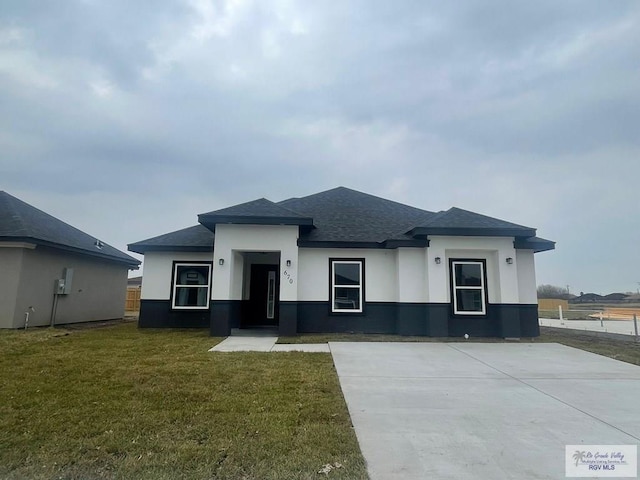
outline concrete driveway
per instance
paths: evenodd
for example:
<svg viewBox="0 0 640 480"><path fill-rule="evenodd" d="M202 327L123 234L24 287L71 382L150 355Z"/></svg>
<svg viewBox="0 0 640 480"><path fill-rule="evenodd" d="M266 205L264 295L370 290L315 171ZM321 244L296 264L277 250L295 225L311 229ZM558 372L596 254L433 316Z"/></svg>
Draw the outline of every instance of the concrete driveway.
<svg viewBox="0 0 640 480"><path fill-rule="evenodd" d="M407 343L331 343L330 347L355 430L372 479L565 479L565 444L612 444L637 445L640 438L640 367L557 344Z"/></svg>

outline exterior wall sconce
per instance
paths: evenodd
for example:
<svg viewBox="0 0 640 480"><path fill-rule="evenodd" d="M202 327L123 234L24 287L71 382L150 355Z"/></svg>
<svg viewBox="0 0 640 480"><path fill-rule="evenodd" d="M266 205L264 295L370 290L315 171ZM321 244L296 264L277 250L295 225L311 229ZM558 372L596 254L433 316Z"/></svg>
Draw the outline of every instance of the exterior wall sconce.
<svg viewBox="0 0 640 480"><path fill-rule="evenodd" d="M513 264L513 258L511 257L507 257L506 259L506 263L510 265Z"/></svg>
<svg viewBox="0 0 640 480"><path fill-rule="evenodd" d="M440 263L441 265L441 257L435 257L435 263L439 265Z"/></svg>
<svg viewBox="0 0 640 480"><path fill-rule="evenodd" d="M220 266L224 265L224 259L222 258L220 258L218 263L219 263Z"/></svg>
<svg viewBox="0 0 640 480"><path fill-rule="evenodd" d="M292 262L290 261L292 260L286 260L286 266L289 267L290 267Z"/></svg>

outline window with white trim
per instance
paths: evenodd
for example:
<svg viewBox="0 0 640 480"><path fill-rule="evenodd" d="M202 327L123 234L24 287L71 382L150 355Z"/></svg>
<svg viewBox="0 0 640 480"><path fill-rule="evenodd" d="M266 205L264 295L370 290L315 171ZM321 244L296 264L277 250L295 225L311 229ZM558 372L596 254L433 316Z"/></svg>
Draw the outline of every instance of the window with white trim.
<svg viewBox="0 0 640 480"><path fill-rule="evenodd" d="M454 314L465 315L486 315L486 309L485 262L480 260L451 260L452 291Z"/></svg>
<svg viewBox="0 0 640 480"><path fill-rule="evenodd" d="M364 271L364 259L330 259L331 270L330 274L331 286L331 300L332 312L337 313L359 313L363 312L364 292L363 283Z"/></svg>
<svg viewBox="0 0 640 480"><path fill-rule="evenodd" d="M212 263L197 263L174 263L172 294L172 309L198 310L205 310L209 308Z"/></svg>

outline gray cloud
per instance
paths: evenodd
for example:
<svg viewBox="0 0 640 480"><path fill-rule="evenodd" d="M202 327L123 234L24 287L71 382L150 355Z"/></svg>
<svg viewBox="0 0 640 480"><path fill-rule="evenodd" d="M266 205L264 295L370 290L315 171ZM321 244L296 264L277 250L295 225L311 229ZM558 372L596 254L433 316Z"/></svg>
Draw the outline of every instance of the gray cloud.
<svg viewBox="0 0 640 480"><path fill-rule="evenodd" d="M163 1L152 3L77 1L57 3L15 1L3 2L0 31L0 188L118 246L196 223L196 214L262 196L277 200L345 185L435 211L454 205L537 227L540 234L558 241L558 250L538 256L538 281L602 292L636 289L639 231L636 185L640 173L639 112L640 7L633 1L485 2L358 1L318 3L289 0Z"/></svg>

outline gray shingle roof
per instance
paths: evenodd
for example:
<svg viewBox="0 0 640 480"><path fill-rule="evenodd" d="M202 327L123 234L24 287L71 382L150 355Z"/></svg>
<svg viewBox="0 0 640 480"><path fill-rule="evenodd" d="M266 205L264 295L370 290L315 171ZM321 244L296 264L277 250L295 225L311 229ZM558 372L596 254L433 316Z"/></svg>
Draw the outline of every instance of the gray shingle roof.
<svg viewBox="0 0 640 480"><path fill-rule="evenodd" d="M275 224L298 225L313 226L313 219L263 198L252 201L211 212L198 215L199 222L212 230L216 223L267 224Z"/></svg>
<svg viewBox="0 0 640 480"><path fill-rule="evenodd" d="M213 251L214 233L203 225L198 224L194 226L172 232L148 239L133 243L128 245L129 250L141 254L151 251Z"/></svg>
<svg viewBox="0 0 640 480"><path fill-rule="evenodd" d="M96 246L97 239L66 223L12 196L4 191L0 191L0 241L23 241L62 249L101 258L107 260L126 264L133 268L138 268L140 261L101 241Z"/></svg>
<svg viewBox="0 0 640 480"><path fill-rule="evenodd" d="M400 246L427 246L427 235L483 235L516 237L516 247L539 251L554 249L554 242L535 237L535 229L457 208L435 213L342 187L337 188L300 198L292 198L276 203L262 199L199 215L199 220L205 226L197 226L128 245L129 249L141 253L152 250L185 250L212 251L213 235L207 228L213 230L216 223L287 224L301 226L298 246L373 247L394 248Z"/></svg>
<svg viewBox="0 0 640 480"><path fill-rule="evenodd" d="M437 214L423 223L416 225L409 233L419 236L434 235L473 235L486 236L490 235L503 236L528 237L534 236L536 232L535 229L487 216L461 209L453 206L451 209Z"/></svg>
<svg viewBox="0 0 640 480"><path fill-rule="evenodd" d="M389 239L397 239L410 240L410 237L405 237L403 233L420 223L432 217L434 213L343 187L338 187L327 191L301 198L293 198L277 203L280 205L313 218L315 229L300 236L301 243L308 242L340 242L381 243Z"/></svg>

